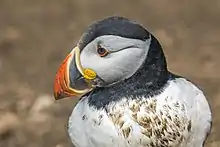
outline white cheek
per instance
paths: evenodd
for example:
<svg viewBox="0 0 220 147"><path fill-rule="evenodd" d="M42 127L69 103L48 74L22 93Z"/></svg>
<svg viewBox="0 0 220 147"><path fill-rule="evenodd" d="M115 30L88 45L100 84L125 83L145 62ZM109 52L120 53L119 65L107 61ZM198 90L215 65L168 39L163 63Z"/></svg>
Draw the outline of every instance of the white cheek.
<svg viewBox="0 0 220 147"><path fill-rule="evenodd" d="M81 59L81 63L84 68L89 68L95 71L99 77L103 79L105 82L109 83L117 81L123 80L132 76L138 69L144 61L148 52L150 41L146 42L141 42L134 40L126 39L127 43L134 44L138 44L138 48L131 48L112 53L106 57L101 57L97 54L95 48L97 47L93 44L97 44L95 43L91 43L85 48L83 50L80 55ZM119 44L120 45L114 44L114 48L118 49L117 48L117 46L121 47L123 41L118 40L113 42L119 42ZM111 40L107 40L105 43L106 46L106 42L110 42L112 44ZM132 43L130 42L135 41Z"/></svg>
<svg viewBox="0 0 220 147"><path fill-rule="evenodd" d="M140 66L144 60L146 55L145 54L144 50L140 49L137 49L133 48L135 49L124 50L110 55L109 57L105 58L100 57L96 54L94 53L90 55L87 54L87 52L82 52L81 55L81 62L83 67L85 68L89 68L95 71L99 77L108 82L116 81L125 79L133 75L137 70Z"/></svg>
<svg viewBox="0 0 220 147"><path fill-rule="evenodd" d="M145 55L142 49L132 49L126 50L123 52L120 53L122 54L118 54L118 57L116 61L114 61L118 63L117 64L111 65L110 64L111 68L117 69L113 71L115 72L113 73L108 73L110 74L118 76L118 78L123 79L125 79L133 75L138 69L141 65L145 58Z"/></svg>
<svg viewBox="0 0 220 147"><path fill-rule="evenodd" d="M85 52L87 51L81 53L81 63L84 68L89 68L95 70L95 68L96 68L102 65L103 64L105 64L101 62L101 59L98 55L94 54L89 55Z"/></svg>
<svg viewBox="0 0 220 147"><path fill-rule="evenodd" d="M97 74L98 76L104 79L108 78L108 77L113 75L109 74L108 73L108 72L112 73L113 70L117 70L115 68L110 65L114 65L114 57L113 59L111 58L103 58L99 56L98 55L93 53L92 55L88 55L87 53L83 53L82 51L81 56L81 63L83 67L84 68L88 68L94 70Z"/></svg>

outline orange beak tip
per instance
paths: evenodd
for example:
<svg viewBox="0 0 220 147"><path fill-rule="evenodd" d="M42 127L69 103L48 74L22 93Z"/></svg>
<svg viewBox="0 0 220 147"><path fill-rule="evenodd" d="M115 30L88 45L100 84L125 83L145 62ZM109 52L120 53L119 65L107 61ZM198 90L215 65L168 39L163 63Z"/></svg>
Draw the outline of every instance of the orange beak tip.
<svg viewBox="0 0 220 147"><path fill-rule="evenodd" d="M68 66L68 62L70 59L71 55L72 54L68 55L60 66L57 73L56 74L55 80L54 83L54 96L55 100L57 100L67 97L69 97L69 95L67 95L65 91L68 89L67 80L68 76L67 78Z"/></svg>

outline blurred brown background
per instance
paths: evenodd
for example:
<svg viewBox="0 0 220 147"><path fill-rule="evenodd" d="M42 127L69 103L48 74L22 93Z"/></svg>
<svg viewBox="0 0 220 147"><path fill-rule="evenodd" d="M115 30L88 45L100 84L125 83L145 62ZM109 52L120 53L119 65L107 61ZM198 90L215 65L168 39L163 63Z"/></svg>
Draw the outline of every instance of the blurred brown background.
<svg viewBox="0 0 220 147"><path fill-rule="evenodd" d="M120 15L128 17L141 23L161 41L168 60L169 67L172 71L185 76L197 83L205 92L211 105L213 113L213 126L212 133L206 145L208 147L220 147L220 115L217 113L220 112L220 23L220 0L187 0L183 1L171 0L140 0L136 1L128 0L98 0L94 1L90 0L0 0L0 147L72 147L67 134L67 120L72 110L76 100L68 99L56 102L53 99L53 80L57 69L61 62L70 50L76 43L78 39L86 27L93 21L111 15Z"/></svg>

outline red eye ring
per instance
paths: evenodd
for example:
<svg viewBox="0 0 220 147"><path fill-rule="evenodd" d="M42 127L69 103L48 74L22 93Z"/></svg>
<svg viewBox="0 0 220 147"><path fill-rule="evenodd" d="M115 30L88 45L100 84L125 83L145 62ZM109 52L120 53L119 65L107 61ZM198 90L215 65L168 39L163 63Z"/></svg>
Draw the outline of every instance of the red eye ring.
<svg viewBox="0 0 220 147"><path fill-rule="evenodd" d="M97 52L101 58L102 57L103 57L109 54L109 51L106 49L100 46L98 46L97 48Z"/></svg>

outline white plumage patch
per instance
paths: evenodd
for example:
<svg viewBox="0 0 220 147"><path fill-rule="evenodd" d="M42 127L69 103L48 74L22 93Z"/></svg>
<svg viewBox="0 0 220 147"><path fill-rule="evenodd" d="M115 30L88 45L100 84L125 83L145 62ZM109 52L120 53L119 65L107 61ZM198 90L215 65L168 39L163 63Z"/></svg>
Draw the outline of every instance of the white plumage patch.
<svg viewBox="0 0 220 147"><path fill-rule="evenodd" d="M202 147L211 126L211 114L209 106L202 92L190 82L182 78L180 78L173 81L170 81L164 91L160 94L156 96L147 98L143 97L136 99L126 98L122 98L121 101L112 103L106 109L98 110L88 105L86 98L82 99L77 105L73 111L69 121L69 134L73 143L77 147Z"/></svg>

